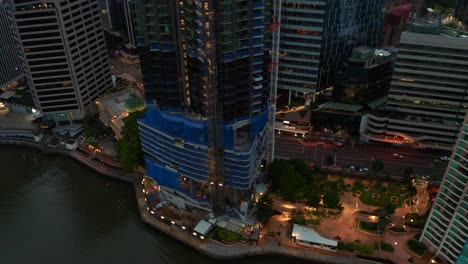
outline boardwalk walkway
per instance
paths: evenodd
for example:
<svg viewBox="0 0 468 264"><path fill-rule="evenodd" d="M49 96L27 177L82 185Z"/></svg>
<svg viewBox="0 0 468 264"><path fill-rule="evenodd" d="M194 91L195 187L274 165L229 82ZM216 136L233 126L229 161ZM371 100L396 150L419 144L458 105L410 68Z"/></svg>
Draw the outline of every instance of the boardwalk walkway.
<svg viewBox="0 0 468 264"><path fill-rule="evenodd" d="M239 244L231 245L225 245L213 240L202 241L183 230L160 221L149 213L144 198L141 182L143 174L136 172L126 172L117 168L109 167L94 160L92 158L77 151L51 147L46 144L36 142L32 139L22 138L0 137L0 145L19 145L37 148L46 154L59 154L68 156L106 176L119 180L122 180L133 184L141 218L143 222L176 239L211 257L219 259L233 259L252 256L265 255L280 255L299 258L321 263L355 264L378 263L356 258L354 255L344 252L328 252L318 253L308 249L301 248L291 245L282 245L280 248L275 242L257 246Z"/></svg>

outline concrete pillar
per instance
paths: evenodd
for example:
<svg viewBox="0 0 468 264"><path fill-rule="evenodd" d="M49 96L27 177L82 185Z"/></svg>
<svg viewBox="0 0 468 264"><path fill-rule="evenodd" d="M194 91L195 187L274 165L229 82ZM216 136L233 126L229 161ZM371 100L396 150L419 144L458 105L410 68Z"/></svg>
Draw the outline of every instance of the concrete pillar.
<svg viewBox="0 0 468 264"><path fill-rule="evenodd" d="M313 93L312 102L315 103L316 96L315 93Z"/></svg>
<svg viewBox="0 0 468 264"><path fill-rule="evenodd" d="M232 189L233 193L233 201L237 209L237 204L238 198L237 191L236 189Z"/></svg>
<svg viewBox="0 0 468 264"><path fill-rule="evenodd" d="M190 178L188 178L189 182L189 190L191 195L193 196L194 195L193 192L193 188L192 179Z"/></svg>
<svg viewBox="0 0 468 264"><path fill-rule="evenodd" d="M291 98L292 90L289 90L288 104L289 105L291 105Z"/></svg>
<svg viewBox="0 0 468 264"><path fill-rule="evenodd" d="M295 97L299 96L298 95L298 91L295 91Z"/></svg>

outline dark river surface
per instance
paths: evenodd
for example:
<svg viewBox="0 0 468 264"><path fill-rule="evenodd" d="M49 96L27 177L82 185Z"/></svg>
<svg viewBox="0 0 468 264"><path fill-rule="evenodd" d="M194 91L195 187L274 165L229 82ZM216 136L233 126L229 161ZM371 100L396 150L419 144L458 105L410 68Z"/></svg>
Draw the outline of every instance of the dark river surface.
<svg viewBox="0 0 468 264"><path fill-rule="evenodd" d="M197 264L234 263L253 264L306 263L299 260L274 256L257 257L230 261L212 259L201 254L195 250L144 224L140 220L132 186L127 183L112 180L101 175L67 157L42 155L39 151L33 149L0 145L0 264L11 264L24 263L31 264L93 263L130 264L142 263Z"/></svg>

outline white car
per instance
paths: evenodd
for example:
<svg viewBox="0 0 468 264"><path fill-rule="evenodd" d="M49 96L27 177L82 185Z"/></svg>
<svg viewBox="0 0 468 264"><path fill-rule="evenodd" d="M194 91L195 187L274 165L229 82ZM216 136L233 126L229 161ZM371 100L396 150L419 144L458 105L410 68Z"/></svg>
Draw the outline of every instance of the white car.
<svg viewBox="0 0 468 264"><path fill-rule="evenodd" d="M444 156L440 157L440 160L444 161L448 161L451 159L449 158L451 157Z"/></svg>
<svg viewBox="0 0 468 264"><path fill-rule="evenodd" d="M359 172L368 172L369 171L368 168L361 168L360 167Z"/></svg>

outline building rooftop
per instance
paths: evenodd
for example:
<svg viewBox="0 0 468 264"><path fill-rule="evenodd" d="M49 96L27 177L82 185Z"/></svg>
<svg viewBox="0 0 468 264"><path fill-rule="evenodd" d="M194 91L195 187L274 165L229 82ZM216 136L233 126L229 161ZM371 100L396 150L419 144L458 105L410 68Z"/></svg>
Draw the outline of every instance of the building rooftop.
<svg viewBox="0 0 468 264"><path fill-rule="evenodd" d="M372 68L387 62L395 58L396 56L397 50L389 48L376 49L365 46L360 46L353 49L351 56L348 60L348 64L350 64L350 66L354 66L362 64L361 67Z"/></svg>
<svg viewBox="0 0 468 264"><path fill-rule="evenodd" d="M103 104L105 106L109 109L111 109L114 114L114 116L119 116L124 112L126 111L125 107L125 103L127 99L131 96L131 90L126 90L119 92L108 95L98 99L96 102L99 104Z"/></svg>
<svg viewBox="0 0 468 264"><path fill-rule="evenodd" d="M201 220L193 230L198 233L202 235L202 236L206 236L211 229L212 229L213 225L210 223L204 220Z"/></svg>
<svg viewBox="0 0 468 264"><path fill-rule="evenodd" d="M293 226L292 235L296 237L297 240L300 240L314 243L318 244L331 246L336 247L338 244L338 242L334 240L325 238L321 236L312 228L310 228L306 227L295 224Z"/></svg>
<svg viewBox="0 0 468 264"><path fill-rule="evenodd" d="M423 19L418 19L410 23L409 31L411 32L432 35L441 35L441 36L457 38L468 39L468 32L451 28L444 26L441 22L437 20Z"/></svg>
<svg viewBox="0 0 468 264"><path fill-rule="evenodd" d="M327 110L334 110L346 112L359 112L362 108L362 106L358 105L348 104L342 103L338 103L334 102L329 104L324 107Z"/></svg>
<svg viewBox="0 0 468 264"><path fill-rule="evenodd" d="M15 95L15 91L6 91L0 94L0 99L4 99L5 100L9 99Z"/></svg>

